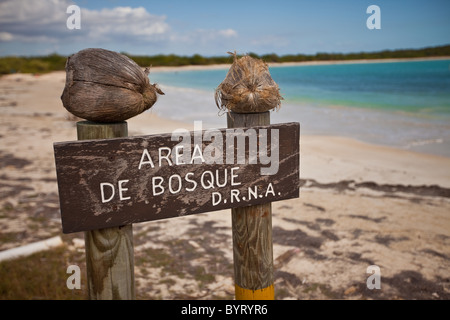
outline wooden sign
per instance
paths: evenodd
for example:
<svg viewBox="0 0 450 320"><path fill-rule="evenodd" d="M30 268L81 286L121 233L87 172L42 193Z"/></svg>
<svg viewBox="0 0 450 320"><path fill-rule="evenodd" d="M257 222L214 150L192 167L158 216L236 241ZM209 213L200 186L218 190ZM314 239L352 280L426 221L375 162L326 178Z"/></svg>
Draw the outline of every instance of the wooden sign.
<svg viewBox="0 0 450 320"><path fill-rule="evenodd" d="M92 230L224 209L294 198L299 196L299 123L286 123L273 125L247 128L219 129L197 131L177 130L169 134L97 140L90 140L54 143L54 149L63 229L64 233Z"/></svg>

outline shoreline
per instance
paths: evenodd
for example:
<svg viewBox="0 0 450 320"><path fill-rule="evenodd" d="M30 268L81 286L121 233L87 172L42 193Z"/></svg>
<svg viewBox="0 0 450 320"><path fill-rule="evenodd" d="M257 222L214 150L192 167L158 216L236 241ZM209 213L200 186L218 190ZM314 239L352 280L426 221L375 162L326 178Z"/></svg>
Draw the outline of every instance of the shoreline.
<svg viewBox="0 0 450 320"><path fill-rule="evenodd" d="M346 97L338 92L333 98L330 93L322 102L321 97L311 92L311 99L300 97L303 93L296 91L292 84L286 83L286 95L280 115L275 115L278 121L287 123L291 119L301 119L305 125L306 132L314 134L327 134L353 137L365 142L391 146L401 149L413 150L422 153L439 155L450 158L450 133L446 124L447 115L444 108L440 111L436 106L442 99L437 99L438 102L426 100L421 96L413 101L414 93L403 96L399 94L390 93L385 96L373 96L371 101L364 97L365 92L355 94L355 100L352 96ZM174 108L181 112L174 112L174 117L182 118L187 113L177 105L188 105L183 101L172 97L176 95L189 95L190 100L198 102L197 114L203 114L206 119L214 118L209 107L210 101L205 98L207 94L211 96L213 88L209 88L209 83L219 83L221 78L217 75L227 71L228 65L215 65L180 68L164 68L160 74L157 69L151 78L162 86L166 84L173 84L167 88L168 94L163 100L170 101L160 113L165 116L172 116L166 110ZM450 59L450 57L441 57L402 59L354 60L346 61L317 61L301 63L291 63L269 64L275 67L303 66L339 64L344 65L356 64L350 70L361 70L363 65L368 65L367 69L374 70L380 66L384 70L388 70L400 68L415 68L413 64L403 67L400 62L423 61L443 61L440 65L446 68L449 61L440 59ZM279 69L279 75L284 71L294 74L299 74L303 71L314 73L316 69L291 68L293 69ZM207 73L182 73L183 70L206 70L209 69L222 70L217 72ZM199 90L197 94L188 91L187 87L193 87L193 90ZM282 82L280 78L280 87L282 92ZM399 63L393 66L388 63ZM378 78L381 86L382 78ZM205 79L215 79L206 82ZM273 76L277 70L273 69ZM427 93L433 89L426 89ZM199 80L192 78L198 76ZM305 97L310 94L306 92Z"/></svg>
<svg viewBox="0 0 450 320"><path fill-rule="evenodd" d="M450 152L446 151L450 142L444 137L433 138L433 132L428 135L419 127L407 127L407 123L414 125L417 120L424 121L428 126L434 119L427 120L412 113L392 110L380 110L372 108L359 108L354 106L336 105L324 105L320 108L316 108L312 105L295 103L286 100L279 111L272 113L272 120L278 123L289 122L296 118L301 123L303 135L324 136L333 136L346 137L373 145L387 146L400 150L406 150L423 154L436 155L450 159ZM202 120L207 127L226 127L226 121L217 116L218 110L213 102L211 92L203 89L170 86L159 84L163 91L167 93L150 112L154 112L163 117L174 119L175 118L181 121L193 123L193 121ZM369 126L365 128L362 124L353 123L351 130L346 126L351 118L357 121L362 117L370 118L380 122L380 127L374 128ZM391 130L409 130L410 135L404 133L399 137L388 140L382 139ZM198 105L193 115L186 111L194 104ZM400 126L391 128L394 122ZM299 112L303 113L301 117L297 116ZM341 114L347 115L341 119ZM390 121L383 123L383 119Z"/></svg>
<svg viewBox="0 0 450 320"><path fill-rule="evenodd" d="M429 185L436 184L450 189L450 174L446 168L450 167L450 157L364 141L357 138L343 135L317 134L300 134L302 166L302 178L312 179L322 183L346 180L354 180L358 182L371 181L381 184L394 184L398 183L416 185ZM0 91L3 98L0 102L0 110L2 127L0 131L1 140L0 155L10 154L29 155L28 150L39 148L37 153L44 157L54 157L50 142L72 141L76 140L76 131L73 125L77 119L70 115L63 107L60 97L65 81L65 72L60 71L38 76L27 74L13 74L0 78ZM187 100L186 105L180 105L184 111L192 102L190 95L196 95L196 91L181 89L176 91L171 100L159 101L149 110L128 120L130 136L134 136L167 133L180 128L194 131L194 122L167 118L158 114L165 105L175 105L180 106L178 101ZM29 139L35 135L41 135L51 140L38 143ZM204 129L212 127L207 118L202 120ZM219 119L223 125L214 127L226 127L226 119ZM193 113L194 120L198 120L197 116ZM21 132L30 132L30 136ZM13 136L8 132L17 132ZM162 95L161 99L169 97Z"/></svg>
<svg viewBox="0 0 450 320"><path fill-rule="evenodd" d="M394 184L400 180L405 184L438 184L444 187L450 187L450 174L441 168L450 167L450 158L435 154L402 149L398 147L367 142L354 137L349 137L344 135L316 134L300 134L302 163L306 166L301 170L306 179L314 179L320 182L327 182L352 179L356 176L358 182L369 180L382 184L387 183ZM62 105L60 97L65 81L65 72L56 72L36 77L28 74L16 74L0 78L0 88L10 88L0 108L3 122L22 122L21 126L31 123L30 119L40 120L34 126L45 123L58 123L66 128L54 136L53 142L76 140L76 130L67 131L67 126L72 126L74 122L66 120L71 117ZM196 97L198 93L189 89L177 88L176 94L161 96L155 105L147 111L128 120L129 132L131 136L167 133L179 128L194 130L194 120L199 120L199 116L193 113L189 121L173 119L158 115L169 106L176 106L180 109L172 109L175 114L181 110L188 110L196 100L192 100L192 95ZM204 129L211 127L226 127L226 120L213 117L224 125L217 125L200 116L203 122ZM372 163L375 169L365 171L360 169ZM8 136L7 131L0 130L4 141ZM52 156L52 152L47 144L43 149ZM42 131L47 129L40 127L32 130ZM425 175L421 174L425 170L429 170L429 174ZM386 171L393 172L389 175L382 173ZM403 169L408 166L412 171ZM6 106L9 99L11 106ZM11 89L18 85L17 89ZM335 163L332 167L329 163Z"/></svg>
<svg viewBox="0 0 450 320"><path fill-rule="evenodd" d="M274 67L303 66L328 65L351 64L385 63L402 62L422 61L445 60L450 60L450 56L442 56L438 57L429 57L407 58L397 58L375 59L366 59L344 60L311 61L297 62L271 62L267 63L269 68ZM231 67L231 63L227 64L198 65L174 66L152 66L150 69L150 74L153 72L162 72L185 71L214 70L218 70L227 69Z"/></svg>
<svg viewBox="0 0 450 320"><path fill-rule="evenodd" d="M166 101L158 100L155 106L141 114L128 120L131 132L135 131L142 135L162 133L166 133L178 128L185 128L189 130L194 130L194 121L203 121L206 128L218 127L216 122L208 123L208 119L194 119L190 121L179 120L168 117L164 115L159 115L160 110L164 110L165 105L172 105L179 104L178 101L184 101L186 95L197 95L200 89L170 86L165 86L171 90L175 90L177 94L171 97L172 100ZM314 139L318 139L329 140L335 138L339 139L344 144L356 142L365 145L369 148L386 148L402 152L408 152L414 155L428 157L432 157L443 160L450 160L449 156L435 153L425 150L420 150L388 144L382 144L361 139L343 134L332 134L326 132L322 133L302 133L301 137L310 137ZM65 71L55 71L42 75L20 74L21 73L6 75L0 78L0 84L2 80L21 83L25 81L37 82L42 80L46 81L49 80L54 84L58 81L61 92L57 92L56 99L50 104L42 104L39 109L43 112L55 112L54 104L60 105L57 113L68 115L69 114L62 105L59 98L65 83ZM167 127L166 132L161 131L161 125L151 126L146 125L147 121L151 121L153 124L160 123ZM17 108L6 108L1 106L7 102L0 102L0 112L4 110L18 111ZM168 94L159 98L162 99L169 99ZM35 98L26 99L27 103L35 100ZM355 107L342 106L338 106L341 107L353 109ZM223 121L222 127L226 127L226 121ZM23 116L27 113L22 110ZM34 115L39 112L33 111ZM187 105L191 102L189 98ZM145 126L146 131L142 130ZM136 127L132 129L131 125ZM49 101L45 98L44 101ZM429 144L424 144L425 147Z"/></svg>

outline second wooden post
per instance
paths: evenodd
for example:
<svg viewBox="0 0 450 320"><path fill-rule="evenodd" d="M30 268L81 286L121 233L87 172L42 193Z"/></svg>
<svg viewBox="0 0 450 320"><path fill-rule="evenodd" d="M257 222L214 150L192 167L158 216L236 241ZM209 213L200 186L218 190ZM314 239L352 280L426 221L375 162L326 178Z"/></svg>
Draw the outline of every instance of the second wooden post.
<svg viewBox="0 0 450 320"><path fill-rule="evenodd" d="M272 225L272 216L271 203L266 203L262 204L232 209L233 254L234 258L235 290L235 296L237 300L274 300ZM247 127L266 125L270 125L270 113L269 111L260 113L241 113L229 112L227 120L228 124L228 128Z"/></svg>

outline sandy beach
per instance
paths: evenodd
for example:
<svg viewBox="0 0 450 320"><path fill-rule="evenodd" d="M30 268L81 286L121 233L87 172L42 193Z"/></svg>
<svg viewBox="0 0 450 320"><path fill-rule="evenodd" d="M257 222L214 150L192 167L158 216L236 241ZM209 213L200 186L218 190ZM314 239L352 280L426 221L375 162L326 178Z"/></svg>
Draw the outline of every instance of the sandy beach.
<svg viewBox="0 0 450 320"><path fill-rule="evenodd" d="M450 56L444 56L440 57L431 57L409 58L376 59L369 59L347 60L332 60L314 61L292 62L272 62L268 63L269 68L270 67L297 66L329 65L338 64L353 64L376 63L401 62L416 61L444 60L450 59ZM159 66L151 67L152 72L184 71L193 70L229 69L231 65L232 61L232 56L230 56L230 64L223 64L201 65L191 65L171 67L169 66Z"/></svg>
<svg viewBox="0 0 450 320"><path fill-rule="evenodd" d="M370 144L342 137L300 135L300 198L273 203L273 241L275 272L275 299L450 299L450 158L436 156ZM76 119L65 110L60 99L65 81L65 71L42 75L16 74L0 77L0 251L61 235L65 252L84 254L84 233L62 235L53 148L53 142L76 140ZM234 297L234 283L230 211L220 211L134 225L136 291L138 299L213 299ZM128 120L129 136L168 133L178 128L193 129L193 123L184 123L158 117L153 112L147 112ZM370 265L379 265L381 272L381 289L367 289L366 280L371 275L365 272ZM83 276L83 288L86 288L85 267L81 259L80 264ZM60 266L63 274L71 261ZM216 108L212 97L211 107Z"/></svg>

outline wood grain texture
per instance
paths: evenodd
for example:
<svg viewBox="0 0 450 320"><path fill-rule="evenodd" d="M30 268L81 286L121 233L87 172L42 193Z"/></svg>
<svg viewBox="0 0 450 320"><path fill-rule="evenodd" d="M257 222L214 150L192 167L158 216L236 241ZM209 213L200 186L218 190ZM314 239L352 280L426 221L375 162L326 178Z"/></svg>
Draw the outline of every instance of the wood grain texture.
<svg viewBox="0 0 450 320"><path fill-rule="evenodd" d="M273 255L272 232L272 217L271 202L262 204L232 209L232 223L233 245L235 284L241 288L251 290L258 290L265 289L273 285ZM241 114L230 112L228 115L228 128L241 127L246 127L270 124L270 112L246 114ZM245 296L236 293L236 299L240 299ZM272 299L275 297L268 297Z"/></svg>
<svg viewBox="0 0 450 320"><path fill-rule="evenodd" d="M93 300L128 300L135 299L133 238L132 225L128 225L121 227L117 227L86 231L85 236L86 258L89 299ZM108 124L98 124L84 121L77 123L78 140L91 139L101 139L121 137L127 136L127 122Z"/></svg>
<svg viewBox="0 0 450 320"><path fill-rule="evenodd" d="M128 127L125 121L113 123L109 123L104 125L89 121L78 121L77 124L77 140L89 140L100 139L97 137L106 137L111 138L128 137Z"/></svg>
<svg viewBox="0 0 450 320"><path fill-rule="evenodd" d="M173 156L179 141L172 139L172 134L167 134L119 138L115 128L121 124L111 124L106 128L100 129L88 122L81 122L78 127L87 127L90 134L84 133L79 139L93 139L95 131L117 137L115 139L63 142L54 143L55 158L63 228L64 233L84 231L175 217L186 215L283 200L298 197L298 189L291 187L298 185L299 171L299 123L287 123L268 126L254 126L249 129L216 129L214 138L221 143L214 145L219 149L218 158L211 162L191 163L189 155L184 164L175 164L174 158L169 161L160 157L170 152ZM206 139L195 144L195 136L202 133L193 131L186 134L190 141L186 148L190 156L206 150L212 146L212 142ZM271 153L272 145L279 152L269 163L263 161L261 155ZM263 174L262 170L273 166L278 170L272 174ZM248 146L250 140L259 147L250 153ZM237 161L238 154L244 154L243 161ZM266 132L266 142L258 135ZM246 133L251 130L254 134L252 140ZM254 162L250 163L250 154L254 154ZM120 186L125 190L121 199ZM236 125L247 125L245 121ZM234 135L227 136L230 130ZM261 117L259 113L252 117ZM207 129L201 134L207 135ZM149 163L151 157L153 162Z"/></svg>
<svg viewBox="0 0 450 320"><path fill-rule="evenodd" d="M273 284L273 259L272 236L272 216L271 203L264 204L232 209L232 224L234 265L235 279L236 284L243 288L251 290L257 290L266 288Z"/></svg>
<svg viewBox="0 0 450 320"><path fill-rule="evenodd" d="M89 297L92 300L135 300L134 271L134 250L132 225L131 225L89 231L85 232L86 259Z"/></svg>

